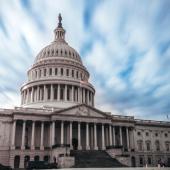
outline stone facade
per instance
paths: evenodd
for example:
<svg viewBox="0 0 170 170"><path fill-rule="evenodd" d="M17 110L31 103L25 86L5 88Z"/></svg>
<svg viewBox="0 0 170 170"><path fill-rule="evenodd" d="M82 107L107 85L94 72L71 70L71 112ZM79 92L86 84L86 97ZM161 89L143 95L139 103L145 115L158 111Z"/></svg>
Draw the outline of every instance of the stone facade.
<svg viewBox="0 0 170 170"><path fill-rule="evenodd" d="M86 150L105 150L113 157L121 161L130 160L130 166L144 166L146 163L149 166L156 166L160 159L170 165L170 122L142 120L138 120L131 116L126 116L116 115L96 109L94 105L95 88L88 82L90 75L83 64L79 55L74 49L69 46L65 40L65 31L62 26L61 19L59 15L59 20L58 27L54 30L55 38L51 44L41 50L32 66L28 71L28 80L21 88L21 107L16 107L13 109L0 109L0 163L14 167L24 168L29 160L45 160L51 162L58 161L62 165L70 166L62 160L68 159L72 165L75 158L67 157L63 157L63 155L69 155L71 149Z"/></svg>

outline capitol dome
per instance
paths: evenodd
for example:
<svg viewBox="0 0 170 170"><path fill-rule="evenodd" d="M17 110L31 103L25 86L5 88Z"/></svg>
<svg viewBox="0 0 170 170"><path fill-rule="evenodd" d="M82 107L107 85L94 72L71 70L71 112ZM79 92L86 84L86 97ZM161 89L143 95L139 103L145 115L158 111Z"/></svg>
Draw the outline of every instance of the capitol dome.
<svg viewBox="0 0 170 170"><path fill-rule="evenodd" d="M80 56L76 50L69 46L65 39L65 30L63 29L61 21L62 21L61 15L58 16L59 22L57 27L54 31L55 38L53 42L42 49L38 54L32 66L27 73L28 77L28 81L21 87L21 97L22 95L21 104L24 107L38 107L36 108L45 107L64 108L84 103L91 106L94 106L94 98L95 90L92 85L88 82L89 78L89 73L86 68L83 64Z"/></svg>

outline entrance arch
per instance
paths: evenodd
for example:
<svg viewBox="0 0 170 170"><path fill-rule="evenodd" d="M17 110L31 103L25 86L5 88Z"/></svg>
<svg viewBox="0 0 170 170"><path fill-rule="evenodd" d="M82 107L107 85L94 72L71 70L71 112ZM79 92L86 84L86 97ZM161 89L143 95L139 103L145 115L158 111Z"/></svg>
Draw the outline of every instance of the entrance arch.
<svg viewBox="0 0 170 170"><path fill-rule="evenodd" d="M28 165L29 160L30 162L30 156L28 155L24 157L24 167L26 168Z"/></svg>
<svg viewBox="0 0 170 170"><path fill-rule="evenodd" d="M20 156L18 155L16 155L14 159L14 168L19 168L20 162Z"/></svg>
<svg viewBox="0 0 170 170"><path fill-rule="evenodd" d="M77 150L78 146L78 139L74 138L72 140L73 150Z"/></svg>
<svg viewBox="0 0 170 170"><path fill-rule="evenodd" d="M132 156L131 159L131 165L132 167L136 167L136 161L134 156Z"/></svg>

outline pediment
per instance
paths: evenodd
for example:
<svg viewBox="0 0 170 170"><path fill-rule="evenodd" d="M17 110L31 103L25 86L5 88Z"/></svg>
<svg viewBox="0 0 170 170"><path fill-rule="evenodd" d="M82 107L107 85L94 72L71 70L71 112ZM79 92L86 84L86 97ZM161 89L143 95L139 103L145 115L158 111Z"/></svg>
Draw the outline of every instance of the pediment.
<svg viewBox="0 0 170 170"><path fill-rule="evenodd" d="M78 116L83 117L93 117L104 118L106 117L105 113L101 111L94 108L90 107L86 105L80 105L76 106L62 110L57 112L57 114L66 115Z"/></svg>

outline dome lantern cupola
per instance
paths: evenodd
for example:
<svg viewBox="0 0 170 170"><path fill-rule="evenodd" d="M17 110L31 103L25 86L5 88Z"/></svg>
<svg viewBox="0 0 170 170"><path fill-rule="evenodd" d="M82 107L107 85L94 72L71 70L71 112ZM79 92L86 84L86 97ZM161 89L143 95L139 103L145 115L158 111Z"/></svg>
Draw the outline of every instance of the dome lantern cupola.
<svg viewBox="0 0 170 170"><path fill-rule="evenodd" d="M58 19L59 23L58 21L58 26L54 31L55 36L55 40L53 41L64 41L65 43L65 31L62 26L62 21L61 23L62 19L61 14L59 14Z"/></svg>

